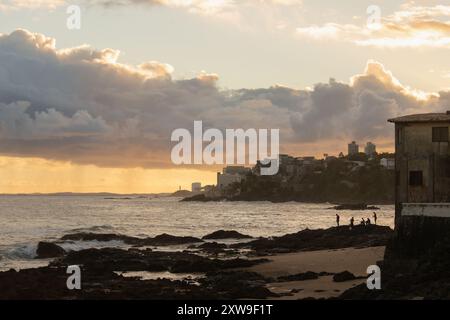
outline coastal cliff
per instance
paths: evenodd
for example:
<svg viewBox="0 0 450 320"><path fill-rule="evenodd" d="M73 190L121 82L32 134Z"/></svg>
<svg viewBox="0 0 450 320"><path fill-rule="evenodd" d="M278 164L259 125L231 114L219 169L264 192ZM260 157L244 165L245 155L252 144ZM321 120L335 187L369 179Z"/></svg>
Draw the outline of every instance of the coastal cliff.
<svg viewBox="0 0 450 320"><path fill-rule="evenodd" d="M232 184L223 189L220 196L200 195L184 199L187 201L220 201L224 199L231 201L260 201L283 202L295 201L299 202L320 203L326 202L335 203L358 203L381 204L393 204L395 195L395 172L387 169L375 163L369 163L364 166L356 167L343 160L336 159L330 162L319 170L312 170L296 176L287 175L283 170L274 176L260 176L252 173L247 175L241 182Z"/></svg>

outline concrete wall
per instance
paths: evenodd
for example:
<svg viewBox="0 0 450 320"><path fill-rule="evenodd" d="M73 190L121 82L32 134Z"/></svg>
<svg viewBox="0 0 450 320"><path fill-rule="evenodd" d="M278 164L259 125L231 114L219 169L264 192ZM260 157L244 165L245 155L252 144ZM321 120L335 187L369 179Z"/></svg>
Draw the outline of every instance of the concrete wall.
<svg viewBox="0 0 450 320"><path fill-rule="evenodd" d="M450 202L450 150L448 141L439 143L432 142L432 127L450 126L450 123L396 123L396 170L397 174L396 199L396 226L401 214L402 203L425 203ZM422 171L423 175L423 186L411 186L409 183L409 177L410 171Z"/></svg>
<svg viewBox="0 0 450 320"><path fill-rule="evenodd" d="M450 123L435 123L396 123L396 207L395 234L387 246L385 256L386 266L394 266L400 261L403 267L416 268L413 261L429 261L429 257L434 259L442 257L442 253L450 252L450 150L448 142L432 142L433 127L439 127L450 126ZM423 171L423 186L410 186L409 181L409 171ZM407 272L400 269L396 272Z"/></svg>
<svg viewBox="0 0 450 320"><path fill-rule="evenodd" d="M433 217L437 217L450 218L450 203L409 203L402 205L402 216L418 216Z"/></svg>
<svg viewBox="0 0 450 320"><path fill-rule="evenodd" d="M395 235L390 241L387 246L385 256L385 260L412 258L419 258L431 254L440 247L444 247L446 252L450 252L450 219L446 217L411 216L403 216L400 223L396 228Z"/></svg>
<svg viewBox="0 0 450 320"><path fill-rule="evenodd" d="M202 183L192 183L191 187L191 191L194 193L198 193L201 192L202 187L201 184Z"/></svg>

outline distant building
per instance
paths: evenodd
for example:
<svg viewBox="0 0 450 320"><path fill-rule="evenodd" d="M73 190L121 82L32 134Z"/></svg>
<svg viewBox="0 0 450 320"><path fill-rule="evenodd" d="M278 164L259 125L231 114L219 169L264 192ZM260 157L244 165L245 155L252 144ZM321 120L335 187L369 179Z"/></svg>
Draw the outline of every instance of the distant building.
<svg viewBox="0 0 450 320"><path fill-rule="evenodd" d="M365 147L365 153L369 158L375 156L376 154L376 145L371 142L367 142L367 143Z"/></svg>
<svg viewBox="0 0 450 320"><path fill-rule="evenodd" d="M349 144L348 145L348 155L354 155L359 153L359 145L354 141L353 141Z"/></svg>
<svg viewBox="0 0 450 320"><path fill-rule="evenodd" d="M314 156L306 156L299 158L303 161L303 165L309 165L313 164L315 160L316 160Z"/></svg>
<svg viewBox="0 0 450 320"><path fill-rule="evenodd" d="M233 175L221 173L218 173L217 176L217 186L219 190L223 190L234 183L238 183L242 181L242 176L238 175Z"/></svg>
<svg viewBox="0 0 450 320"><path fill-rule="evenodd" d="M384 167L389 170L395 170L395 159L391 158L382 158L380 161L380 165Z"/></svg>
<svg viewBox="0 0 450 320"><path fill-rule="evenodd" d="M197 182L193 183L192 182L191 191L194 193L200 193L202 191L202 187L201 183Z"/></svg>
<svg viewBox="0 0 450 320"><path fill-rule="evenodd" d="M284 154L280 154L279 157L279 166L281 167L285 167L291 165L297 165L298 163L298 159L289 155Z"/></svg>
<svg viewBox="0 0 450 320"><path fill-rule="evenodd" d="M241 166L229 166L223 169L223 173L217 173L217 187L219 190L223 190L232 184L241 182L244 177L252 171L250 170L252 169Z"/></svg>
<svg viewBox="0 0 450 320"><path fill-rule="evenodd" d="M242 166L228 166L223 169L223 173L225 174L234 175L245 175L249 173L250 169L246 167Z"/></svg>
<svg viewBox="0 0 450 320"><path fill-rule="evenodd" d="M402 220L403 216L450 217L450 148L449 143L450 111L446 113L435 113L411 115L390 119L390 122L395 123L396 171L396 227Z"/></svg>

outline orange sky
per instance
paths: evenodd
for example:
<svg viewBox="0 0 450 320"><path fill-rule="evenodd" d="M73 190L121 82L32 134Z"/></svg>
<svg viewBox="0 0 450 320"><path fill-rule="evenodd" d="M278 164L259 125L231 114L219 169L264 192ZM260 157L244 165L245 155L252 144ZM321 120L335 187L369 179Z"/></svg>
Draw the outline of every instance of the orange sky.
<svg viewBox="0 0 450 320"><path fill-rule="evenodd" d="M103 192L120 193L124 194L131 193L157 193L174 192L180 187L190 191L192 182L200 182L204 185L216 184L216 172L222 170L218 167L211 167L209 171L183 167L171 169L116 168L106 168L93 165L84 165L38 158L14 157L0 156L0 194L72 192L84 193ZM320 159L328 149L330 155L337 155L341 151L346 153L347 144L343 141L326 141L319 143L304 144L302 149L286 153L294 156L307 155L313 155ZM392 152L391 140L377 144L379 152ZM364 152L364 143L360 142L360 152ZM294 146L288 146L290 150L299 149ZM281 150L282 154L287 150Z"/></svg>
<svg viewBox="0 0 450 320"><path fill-rule="evenodd" d="M130 168L126 169L116 168L101 168L91 165L78 165L65 162L60 162L34 158L0 157L0 193L30 193L77 192L83 193L94 192L133 193L148 193L171 192L177 191L179 187L190 190L191 182L200 181L204 184L215 184L216 173L212 171L203 171L192 169L150 169Z"/></svg>

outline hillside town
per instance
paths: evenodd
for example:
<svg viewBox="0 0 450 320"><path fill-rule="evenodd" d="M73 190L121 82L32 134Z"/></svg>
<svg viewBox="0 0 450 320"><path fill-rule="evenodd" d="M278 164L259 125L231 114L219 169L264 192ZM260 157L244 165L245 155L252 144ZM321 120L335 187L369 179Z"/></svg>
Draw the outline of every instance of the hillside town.
<svg viewBox="0 0 450 320"><path fill-rule="evenodd" d="M360 146L354 141L348 144L346 156L341 152L337 157L326 154L320 160L314 156L305 156L297 157L286 154L279 155L279 172L273 176L261 176L261 168L265 166L259 160L254 167L236 166L226 166L222 172L217 173L217 185L203 186L198 181L192 184L192 195L197 199L203 198L207 200L215 199L242 200L299 201L365 201L383 203L392 203L394 198L393 184L395 173L395 161L394 154L384 153L377 153L376 145L368 141L364 148L364 152L360 152ZM352 190L359 190L358 196Z"/></svg>

